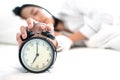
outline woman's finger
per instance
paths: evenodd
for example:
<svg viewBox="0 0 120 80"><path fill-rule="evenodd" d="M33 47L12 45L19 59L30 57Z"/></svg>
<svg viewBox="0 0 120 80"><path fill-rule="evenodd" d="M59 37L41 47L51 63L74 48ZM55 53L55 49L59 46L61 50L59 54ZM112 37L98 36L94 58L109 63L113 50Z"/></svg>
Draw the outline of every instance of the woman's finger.
<svg viewBox="0 0 120 80"><path fill-rule="evenodd" d="M26 31L26 27L22 26L21 25L20 32L21 30L21 35L23 39L26 39L27 35Z"/></svg>
<svg viewBox="0 0 120 80"><path fill-rule="evenodd" d="M31 18L29 18L25 21L27 21L28 27L30 29L32 29L34 25L34 21L36 21Z"/></svg>
<svg viewBox="0 0 120 80"><path fill-rule="evenodd" d="M36 23L35 26L36 29L37 27L38 31L42 31L40 32L45 31L46 31L46 24L44 23Z"/></svg>
<svg viewBox="0 0 120 80"><path fill-rule="evenodd" d="M53 24L47 24L46 29L47 27L47 31L48 31L52 34L54 35L54 29Z"/></svg>
<svg viewBox="0 0 120 80"><path fill-rule="evenodd" d="M20 37L22 35L19 33L16 34L16 39L19 45L23 44L22 43L22 41Z"/></svg>
<svg viewBox="0 0 120 80"><path fill-rule="evenodd" d="M53 24L48 24L42 23L38 23L34 26L38 28L39 28L40 31L53 31L54 29Z"/></svg>
<svg viewBox="0 0 120 80"><path fill-rule="evenodd" d="M53 31L54 29L53 24L49 23L48 25L47 23L47 30L49 31Z"/></svg>

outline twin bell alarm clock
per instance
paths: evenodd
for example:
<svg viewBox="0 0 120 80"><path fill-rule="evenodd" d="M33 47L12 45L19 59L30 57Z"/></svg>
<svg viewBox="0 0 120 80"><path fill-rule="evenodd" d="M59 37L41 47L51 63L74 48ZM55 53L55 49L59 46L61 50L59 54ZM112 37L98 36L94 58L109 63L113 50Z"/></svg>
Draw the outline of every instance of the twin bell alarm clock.
<svg viewBox="0 0 120 80"><path fill-rule="evenodd" d="M44 37L39 36L33 37L35 35L34 32L30 31L27 30L27 37L28 38L24 39L22 37L20 38L24 41L23 42L19 49L19 60L21 64L23 67L24 68L28 71L34 73L39 73L47 71L53 64L55 62L57 53L56 50L55 46L53 44L48 38L53 39L54 41L55 37L48 31L47 31L39 33L38 34L46 36Z"/></svg>

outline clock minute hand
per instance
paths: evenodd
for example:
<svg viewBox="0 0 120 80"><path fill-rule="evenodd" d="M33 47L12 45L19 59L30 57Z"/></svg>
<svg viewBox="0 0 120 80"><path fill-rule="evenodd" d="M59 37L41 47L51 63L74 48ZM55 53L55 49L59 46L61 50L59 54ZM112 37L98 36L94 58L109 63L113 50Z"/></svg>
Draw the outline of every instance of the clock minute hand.
<svg viewBox="0 0 120 80"><path fill-rule="evenodd" d="M36 54L38 54L38 42L36 42Z"/></svg>
<svg viewBox="0 0 120 80"><path fill-rule="evenodd" d="M38 42L36 42L36 55L32 63L33 64L39 55L38 50Z"/></svg>

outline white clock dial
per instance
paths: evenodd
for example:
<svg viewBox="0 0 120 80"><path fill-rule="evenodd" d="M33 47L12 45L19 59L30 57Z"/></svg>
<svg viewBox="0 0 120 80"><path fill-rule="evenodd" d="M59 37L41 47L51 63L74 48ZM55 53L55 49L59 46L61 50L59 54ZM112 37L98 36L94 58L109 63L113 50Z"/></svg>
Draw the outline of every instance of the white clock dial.
<svg viewBox="0 0 120 80"><path fill-rule="evenodd" d="M32 39L28 41L22 46L21 53L21 61L24 66L28 69L32 71L41 71L49 67L52 63L53 59L53 55L54 51L50 44L46 41L42 39L41 39L36 38Z"/></svg>

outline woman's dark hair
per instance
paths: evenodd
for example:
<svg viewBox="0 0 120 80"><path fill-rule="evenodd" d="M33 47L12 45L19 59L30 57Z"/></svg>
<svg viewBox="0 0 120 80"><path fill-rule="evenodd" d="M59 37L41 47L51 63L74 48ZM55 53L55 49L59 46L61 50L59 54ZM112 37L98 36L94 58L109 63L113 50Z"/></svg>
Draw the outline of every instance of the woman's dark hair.
<svg viewBox="0 0 120 80"><path fill-rule="evenodd" d="M18 6L13 9L13 13L18 16L21 17L22 17L21 14L22 10L26 7L31 7L29 6L36 7L43 9L49 13L53 18L55 22L54 27L55 29L60 21L61 23L61 20L60 20L54 16L46 9L40 6L32 4L25 4L20 7Z"/></svg>

